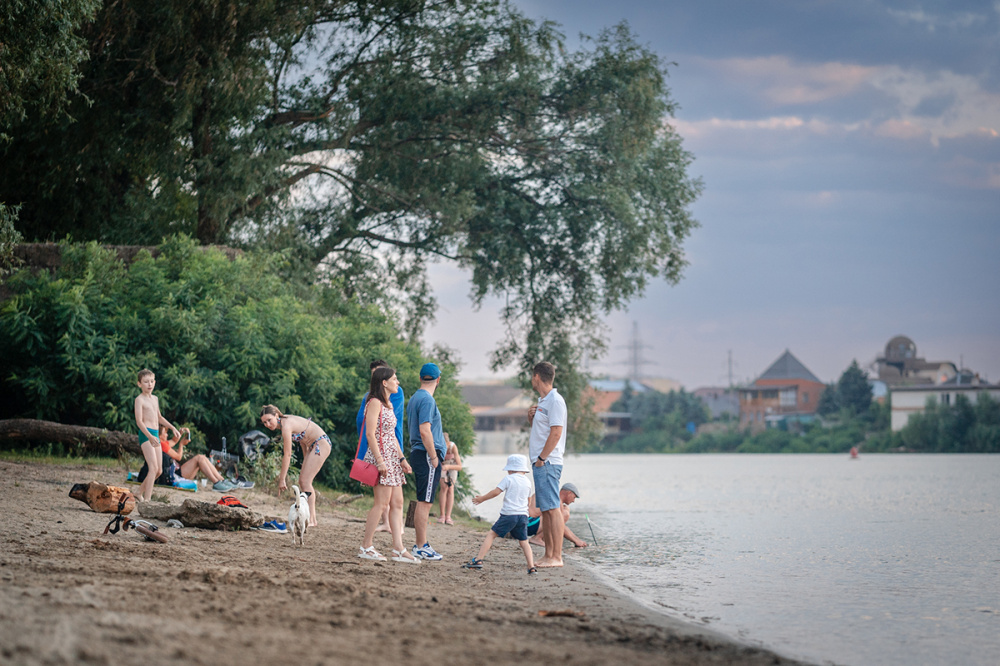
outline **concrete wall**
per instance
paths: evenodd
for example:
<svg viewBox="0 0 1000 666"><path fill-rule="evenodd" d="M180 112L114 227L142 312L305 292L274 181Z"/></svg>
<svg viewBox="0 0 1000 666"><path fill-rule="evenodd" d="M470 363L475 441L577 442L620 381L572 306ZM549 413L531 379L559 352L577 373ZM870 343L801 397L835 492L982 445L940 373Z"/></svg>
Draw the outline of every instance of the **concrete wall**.
<svg viewBox="0 0 1000 666"><path fill-rule="evenodd" d="M514 453L520 453L527 454L528 444L528 433L517 431L513 432L507 431L475 431L474 454L489 454L508 455Z"/></svg>
<svg viewBox="0 0 1000 666"><path fill-rule="evenodd" d="M899 431L905 427L911 415L923 412L928 398L933 396L940 405L954 405L958 394L964 394L974 404L978 398L978 393L986 391L993 399L1000 400L1000 389L983 387L979 388L967 387L957 390L955 386L929 386L919 390L891 391L891 431Z"/></svg>

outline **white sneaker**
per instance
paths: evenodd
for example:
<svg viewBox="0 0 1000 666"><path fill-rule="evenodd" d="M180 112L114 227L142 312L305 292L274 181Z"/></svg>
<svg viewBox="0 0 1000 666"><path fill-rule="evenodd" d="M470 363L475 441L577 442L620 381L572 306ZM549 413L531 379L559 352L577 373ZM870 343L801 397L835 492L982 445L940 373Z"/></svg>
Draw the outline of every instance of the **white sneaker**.
<svg viewBox="0 0 1000 666"><path fill-rule="evenodd" d="M411 551L415 558L431 561L439 561L443 559L443 556L432 548L427 542L421 547L414 545Z"/></svg>
<svg viewBox="0 0 1000 666"><path fill-rule="evenodd" d="M382 555L375 550L374 547L365 548L360 546L359 558L380 561L386 561L387 558Z"/></svg>

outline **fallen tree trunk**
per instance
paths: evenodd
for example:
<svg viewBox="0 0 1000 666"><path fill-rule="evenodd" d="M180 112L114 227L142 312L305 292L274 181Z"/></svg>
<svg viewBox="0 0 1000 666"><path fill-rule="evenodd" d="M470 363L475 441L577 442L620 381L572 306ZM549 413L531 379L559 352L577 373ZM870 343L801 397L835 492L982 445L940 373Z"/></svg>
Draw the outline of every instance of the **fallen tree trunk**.
<svg viewBox="0 0 1000 666"><path fill-rule="evenodd" d="M228 506L188 499L179 506L162 504L155 502L139 502L138 507L139 513L143 518L162 521L177 519L186 527L197 527L205 529L248 529L261 526L265 520L261 513L244 508Z"/></svg>
<svg viewBox="0 0 1000 666"><path fill-rule="evenodd" d="M138 436L134 434L91 427L62 424L54 422L30 419L0 420L0 441L16 441L55 442L74 445L83 453L94 455L118 455L122 452L126 452L141 455Z"/></svg>

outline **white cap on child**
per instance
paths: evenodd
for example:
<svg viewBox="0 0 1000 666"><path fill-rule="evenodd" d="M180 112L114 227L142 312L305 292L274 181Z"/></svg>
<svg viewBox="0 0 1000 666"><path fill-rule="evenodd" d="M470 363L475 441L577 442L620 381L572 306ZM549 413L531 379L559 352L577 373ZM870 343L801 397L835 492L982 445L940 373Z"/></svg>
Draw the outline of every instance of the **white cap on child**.
<svg viewBox="0 0 1000 666"><path fill-rule="evenodd" d="M527 456L520 454L510 454L507 459L507 463L504 469L505 471L526 472L530 472L530 465Z"/></svg>

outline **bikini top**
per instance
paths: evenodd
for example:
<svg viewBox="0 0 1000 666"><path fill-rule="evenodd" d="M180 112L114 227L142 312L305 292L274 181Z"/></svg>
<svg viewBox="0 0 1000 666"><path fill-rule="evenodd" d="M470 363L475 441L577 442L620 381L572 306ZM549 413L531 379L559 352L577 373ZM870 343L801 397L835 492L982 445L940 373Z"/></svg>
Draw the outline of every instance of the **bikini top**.
<svg viewBox="0 0 1000 666"><path fill-rule="evenodd" d="M303 430L303 431L299 433L295 433L291 434L291 440L297 442L301 441L305 434L312 420L311 417L308 420L307 426Z"/></svg>

